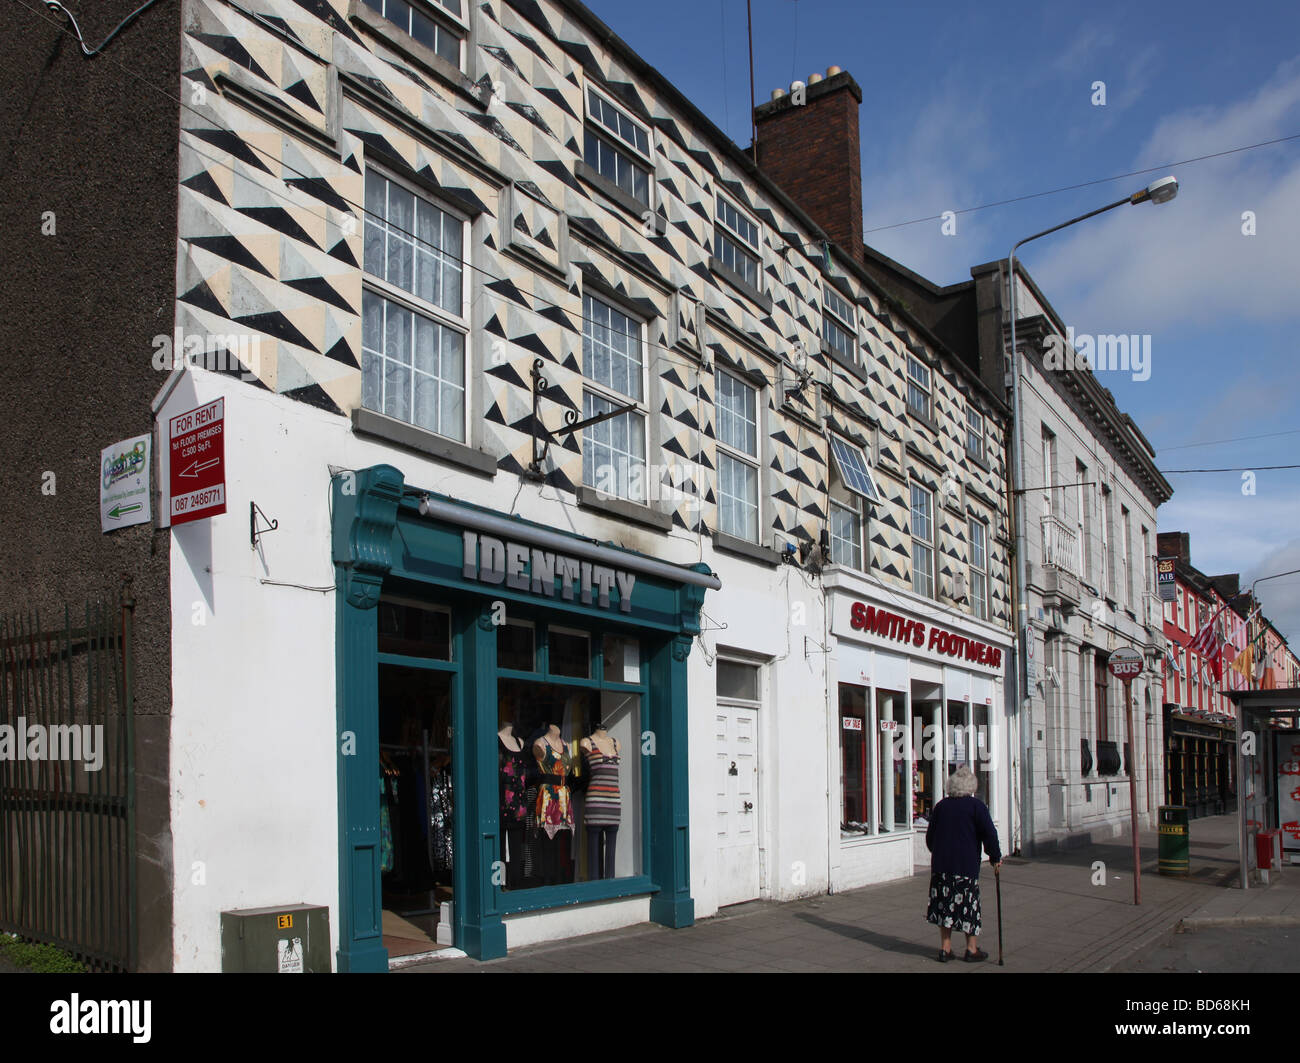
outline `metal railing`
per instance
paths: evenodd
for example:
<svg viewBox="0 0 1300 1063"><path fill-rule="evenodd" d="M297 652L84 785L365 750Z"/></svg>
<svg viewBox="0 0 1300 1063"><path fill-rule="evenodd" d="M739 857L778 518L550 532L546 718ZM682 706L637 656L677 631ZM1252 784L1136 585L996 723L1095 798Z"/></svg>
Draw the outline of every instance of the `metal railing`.
<svg viewBox="0 0 1300 1063"><path fill-rule="evenodd" d="M1060 569L1077 578L1081 576L1080 553L1080 545L1077 530L1070 527L1057 517L1045 514L1040 520L1042 535L1042 564Z"/></svg>
<svg viewBox="0 0 1300 1063"><path fill-rule="evenodd" d="M134 970L136 962L131 606L87 605L76 629L66 608L62 628L43 629L39 614L0 618L0 723L12 737L10 752L0 757L0 929L65 949L95 970Z"/></svg>

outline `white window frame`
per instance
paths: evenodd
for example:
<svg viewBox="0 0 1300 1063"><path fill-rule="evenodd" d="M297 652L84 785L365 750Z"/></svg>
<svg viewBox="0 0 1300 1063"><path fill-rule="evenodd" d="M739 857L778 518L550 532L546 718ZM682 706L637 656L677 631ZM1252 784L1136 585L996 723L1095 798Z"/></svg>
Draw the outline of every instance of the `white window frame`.
<svg viewBox="0 0 1300 1063"><path fill-rule="evenodd" d="M1132 546L1131 525L1131 515L1128 509L1121 504L1120 510L1121 514L1122 580L1126 603L1131 607L1134 602L1133 591L1131 557Z"/></svg>
<svg viewBox="0 0 1300 1063"><path fill-rule="evenodd" d="M654 137L652 128L632 115L626 107L615 102L610 95L588 81L584 93L584 137L582 158L592 171L643 206L645 211L653 211L655 199ZM642 201L621 186L616 179L601 172L598 166L587 160L586 139L588 132L617 154L621 153L628 156L628 161L646 172L646 201ZM594 95L604 107L608 108L646 135L647 147L645 152L592 114L591 99Z"/></svg>
<svg viewBox="0 0 1300 1063"><path fill-rule="evenodd" d="M763 290L763 256L762 251L763 231L760 223L752 214L729 196L724 195L720 190L715 190L715 209L713 219L713 256L745 283L761 294ZM720 242L724 239L735 245L737 251L753 258L755 265L755 279L751 282L742 271L729 264L721 253L722 247ZM720 206L726 203L737 215L750 223L755 230L755 242L751 243L736 230L724 222Z"/></svg>
<svg viewBox="0 0 1300 1063"><path fill-rule="evenodd" d="M1111 554L1110 535L1111 492L1107 486L1103 484L1099 487L1100 496L1101 566L1100 590L1103 597L1113 601L1115 597L1113 582L1114 574L1114 566Z"/></svg>
<svg viewBox="0 0 1300 1063"><path fill-rule="evenodd" d="M458 41L456 68L464 72L468 40L470 32L468 20L465 15L457 15L446 6L445 0L396 0L405 5L408 10L421 14ZM427 48L445 62L453 62L434 47L418 39L411 31L411 22L409 13L405 26L387 13L388 7L395 0L359 0L362 6L395 27L422 47ZM462 0L463 10L473 0ZM380 4L379 10L374 5L375 1Z"/></svg>
<svg viewBox="0 0 1300 1063"><path fill-rule="evenodd" d="M918 594L933 599L936 595L937 519L934 492L917 481L913 480L909 482L909 530L912 541L912 589ZM930 539L925 539L917 536L915 512L916 507L915 494L919 490L929 501L928 516L930 527ZM928 591L917 587L918 577L917 552L918 545L930 555L927 570Z"/></svg>
<svg viewBox="0 0 1300 1063"><path fill-rule="evenodd" d="M906 404L908 411L928 422L934 420L933 407L933 380L931 367L911 352L906 355L905 377L906 391ZM913 404L912 397L914 389L925 396L924 409L919 409ZM924 378L924 385L913 371L914 366L922 371Z"/></svg>
<svg viewBox="0 0 1300 1063"><path fill-rule="evenodd" d="M1090 563L1091 559L1090 539L1091 531L1091 494L1085 486L1088 476L1088 467L1076 459L1076 489L1078 510L1077 521L1079 552L1078 560L1080 577L1086 582L1091 583Z"/></svg>
<svg viewBox="0 0 1300 1063"><path fill-rule="evenodd" d="M744 380L738 374L718 369L719 391L721 378L729 378L741 387L752 393L754 401L754 454L748 454L723 441L720 422L721 412L715 412L718 422L714 440L718 456L716 473L718 477L717 503L718 511L718 530L723 533L748 542L761 543L763 538L762 473L762 394L757 386ZM755 514L755 526L753 538L739 533L736 529L722 528L722 471L724 458L751 467L754 471L755 496L753 502ZM718 397L715 393L715 407Z"/></svg>
<svg viewBox="0 0 1300 1063"><path fill-rule="evenodd" d="M399 285L366 270L365 228L371 218L368 212L363 215L362 277L363 283L363 338L364 334L364 305L366 293L370 293L411 313L457 333L462 336L462 373L463 413L459 436L438 432L412 421L404 421L415 427L463 444L470 443L471 412L473 399L473 375L470 364L470 338L472 329L470 285L467 280L470 269L471 223L466 215L398 174L382 166L367 162L363 171L363 180L371 173L401 188L461 225L460 282L460 314L424 299ZM373 409L364 405L364 380L367 355L363 340L361 360L363 379L363 408ZM417 272L414 259L411 266L413 283ZM386 196L384 222L389 225ZM374 411L391 417L382 408ZM383 353L383 361L391 360ZM387 244L385 240L385 260L387 255Z"/></svg>
<svg viewBox="0 0 1300 1063"><path fill-rule="evenodd" d="M856 364L859 362L859 351L856 308L852 300L846 297L824 281L823 286L823 318L822 341L828 349ZM848 340L848 352L843 352L838 350L829 338L832 331L843 334ZM848 314L847 318L836 309L831 308L834 299L843 304Z"/></svg>
<svg viewBox="0 0 1300 1063"><path fill-rule="evenodd" d="M967 437L966 446L967 452L975 456L981 461L985 461L985 423L983 414L972 405L968 405L966 412L966 423ZM977 448L971 448L972 437L977 441Z"/></svg>
<svg viewBox="0 0 1300 1063"><path fill-rule="evenodd" d="M642 425L643 448L639 456L642 472L640 476L641 497L636 496L631 483L631 466L627 473L629 493L614 492L612 496L645 505L650 502L649 471L650 433L651 419L648 412L649 376L645 343L646 324L644 320L627 312L623 307L597 293L583 291L583 420L595 414L587 410L587 398L589 394L598 400L618 407L634 401L636 408L600 424L583 430L583 485L597 491L599 483L589 483L587 479L587 463L588 447L592 441L587 435L601 430L610 431L614 423L624 418L640 418ZM588 319L587 300L598 303L636 325L636 335L639 358L640 397L620 392L590 376L590 366L587 359L588 329L594 323Z"/></svg>
<svg viewBox="0 0 1300 1063"><path fill-rule="evenodd" d="M971 576L969 592L972 614L978 619L989 620L989 605L988 596L989 588L988 565L988 523L975 516L969 516L968 531L970 542L970 559L969 563ZM983 564L977 566L975 558L975 534L977 527L981 534L982 542ZM976 576L980 578L984 590L977 594Z"/></svg>
<svg viewBox="0 0 1300 1063"><path fill-rule="evenodd" d="M859 571L867 571L864 564L865 550L864 538L865 522L863 518L863 504L861 499L855 496L852 505L833 498L829 499L828 534L831 550L831 563L844 566ZM856 533L852 539L836 534L836 525L829 517L838 509L849 515ZM850 551L850 558L844 559L841 552L846 549ZM842 544L838 552L836 544Z"/></svg>

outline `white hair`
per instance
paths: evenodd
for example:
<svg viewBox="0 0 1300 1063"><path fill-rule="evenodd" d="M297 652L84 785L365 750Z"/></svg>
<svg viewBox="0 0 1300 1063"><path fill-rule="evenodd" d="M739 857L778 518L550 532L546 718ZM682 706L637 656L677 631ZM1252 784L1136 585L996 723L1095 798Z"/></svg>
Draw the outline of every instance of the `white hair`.
<svg viewBox="0 0 1300 1063"><path fill-rule="evenodd" d="M945 786L945 795L951 797L961 797L974 795L978 787L975 775L968 766L963 765L948 777Z"/></svg>

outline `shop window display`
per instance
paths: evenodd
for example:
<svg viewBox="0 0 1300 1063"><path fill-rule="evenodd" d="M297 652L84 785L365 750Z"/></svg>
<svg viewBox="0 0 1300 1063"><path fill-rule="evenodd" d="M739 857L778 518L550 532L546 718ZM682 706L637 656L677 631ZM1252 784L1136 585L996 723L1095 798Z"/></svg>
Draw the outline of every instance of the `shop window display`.
<svg viewBox="0 0 1300 1063"><path fill-rule="evenodd" d="M541 624L523 629L536 635L535 677L503 676L498 681L498 745L502 888L511 891L636 875L641 871L640 778L641 693L615 688L642 682L641 642L622 635L595 636L587 632ZM516 642L513 659L524 660L524 648Z"/></svg>

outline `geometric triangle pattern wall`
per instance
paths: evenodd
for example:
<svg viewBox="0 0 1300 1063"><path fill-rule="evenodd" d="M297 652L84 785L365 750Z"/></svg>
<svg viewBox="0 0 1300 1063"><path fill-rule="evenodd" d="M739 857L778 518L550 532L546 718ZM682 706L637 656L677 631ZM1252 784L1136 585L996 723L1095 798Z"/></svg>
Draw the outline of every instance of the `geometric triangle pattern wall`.
<svg viewBox="0 0 1300 1063"><path fill-rule="evenodd" d="M717 375L723 369L761 386L760 455L764 536L817 542L825 525L832 477L826 427L878 444L876 475L885 502L870 509L866 546L872 572L900 588L911 588L909 476L938 491L948 475L966 485L962 512L937 505L940 582L969 563L966 515L987 519L992 620L1008 624L1002 421L970 383L870 289L848 277L859 316L859 373L822 352L822 272L819 238L769 201L701 127L661 100L581 23L546 0L464 3L464 72L447 69L367 8L340 0L244 0L242 9L212 0L184 0L176 324L186 333L212 337L232 355L224 367L252 386L347 417L362 401L363 206L368 165L396 173L468 221L466 353L470 443L493 456L504 473L521 473L532 459L530 372L539 358L550 388L541 417L552 428L583 407L583 293L593 292L643 318L649 460L657 483L677 491L656 507L671 510L676 535L717 530ZM587 85L595 87L647 128L653 159L653 214L634 213L582 174ZM761 303L711 269L719 195L752 216L762 233ZM933 431L906 414L906 357L911 351L933 367ZM562 492L582 484L581 439L569 436L551 446L545 478ZM965 410L973 402L987 418L987 469L967 459Z"/></svg>

